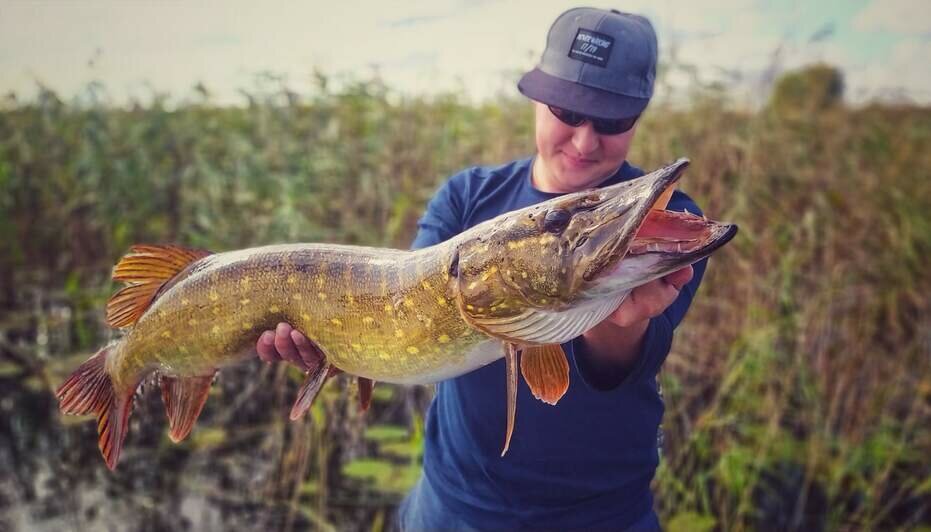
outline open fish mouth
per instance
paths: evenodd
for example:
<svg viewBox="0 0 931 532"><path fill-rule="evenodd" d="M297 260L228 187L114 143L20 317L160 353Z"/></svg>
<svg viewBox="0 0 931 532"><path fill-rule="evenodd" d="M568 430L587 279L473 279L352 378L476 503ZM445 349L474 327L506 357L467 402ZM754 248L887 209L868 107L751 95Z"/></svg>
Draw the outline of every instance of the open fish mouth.
<svg viewBox="0 0 931 532"><path fill-rule="evenodd" d="M635 236L628 249L627 257L655 253L686 259L702 258L725 244L736 235L737 226L718 222L690 213L654 209L650 211Z"/></svg>

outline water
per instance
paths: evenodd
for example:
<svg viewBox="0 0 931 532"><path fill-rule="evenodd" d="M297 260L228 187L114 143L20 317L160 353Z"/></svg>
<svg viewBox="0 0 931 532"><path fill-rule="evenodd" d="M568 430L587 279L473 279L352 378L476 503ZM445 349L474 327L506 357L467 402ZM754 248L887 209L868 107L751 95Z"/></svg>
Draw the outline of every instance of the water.
<svg viewBox="0 0 931 532"><path fill-rule="evenodd" d="M62 356L46 345L46 356L35 343L18 347L14 358L8 329L5 343L0 344L0 504L0 530L111 530L324 530L380 529L390 525L396 505L419 473L419 440L410 435L411 415L430 399L424 390L377 386L373 406L367 414L358 413L354 385L346 378L331 379L306 418L293 424L286 419L302 375L281 365L269 366L254 360L223 370L189 439L176 446L167 438L167 423L156 382L147 382L143 397L138 396L120 462L115 472L107 470L97 448L96 424L91 417L60 416L53 390L89 353Z"/></svg>

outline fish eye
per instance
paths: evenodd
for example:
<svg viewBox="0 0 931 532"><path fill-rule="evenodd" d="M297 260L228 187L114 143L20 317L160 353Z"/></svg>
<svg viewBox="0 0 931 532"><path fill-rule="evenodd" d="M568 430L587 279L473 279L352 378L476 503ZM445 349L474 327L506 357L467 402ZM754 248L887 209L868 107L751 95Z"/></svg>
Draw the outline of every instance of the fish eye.
<svg viewBox="0 0 931 532"><path fill-rule="evenodd" d="M543 228L546 232L553 233L561 233L567 226L571 218L570 212L564 209L555 209L547 212L544 218Z"/></svg>

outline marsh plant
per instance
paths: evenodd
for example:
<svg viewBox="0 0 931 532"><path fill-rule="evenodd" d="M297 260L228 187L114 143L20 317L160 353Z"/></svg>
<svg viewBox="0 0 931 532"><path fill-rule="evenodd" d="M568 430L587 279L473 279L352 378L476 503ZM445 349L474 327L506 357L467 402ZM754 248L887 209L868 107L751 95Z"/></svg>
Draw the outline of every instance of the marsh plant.
<svg viewBox="0 0 931 532"><path fill-rule="evenodd" d="M222 372L197 428L182 446L169 444L158 394L151 390L138 404L120 471L108 474L97 456L93 423L60 418L50 390L111 333L102 324L111 267L133 242L174 242L218 251L276 242L315 241L407 247L426 202L445 177L466 165L499 163L532 153L531 104L507 98L478 105L457 94L405 98L376 80L335 83L320 75L314 92L298 95L281 84L246 93L243 107L216 106L203 86L184 101L161 96L128 105L113 105L98 84L72 102L46 89L27 102L10 95L0 107L0 464L0 524L16 528L200 529L206 530L386 528L398 501L419 475L423 415L431 390L378 385L372 410L360 415L350 380L335 378L302 423L285 422L300 376L295 370L252 362ZM630 159L647 170L686 155L693 163L680 184L711 216L741 225L738 238L716 255L660 376L667 406L661 465L656 481L659 509L669 530L829 530L931 527L931 269L931 109L913 105L846 106L840 73L821 66L786 75L763 110L741 111L719 88L698 91L687 106L656 103L644 118Z"/></svg>

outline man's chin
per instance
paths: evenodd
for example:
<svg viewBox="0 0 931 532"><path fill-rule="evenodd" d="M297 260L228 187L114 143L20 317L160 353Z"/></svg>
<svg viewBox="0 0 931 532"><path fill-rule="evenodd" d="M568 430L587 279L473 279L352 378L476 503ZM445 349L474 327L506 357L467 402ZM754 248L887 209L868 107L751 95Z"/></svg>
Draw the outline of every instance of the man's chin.
<svg viewBox="0 0 931 532"><path fill-rule="evenodd" d="M594 187L610 176L612 172L603 169L593 163L590 167L584 168L561 167L557 177L560 182L566 185L571 185L574 191Z"/></svg>

